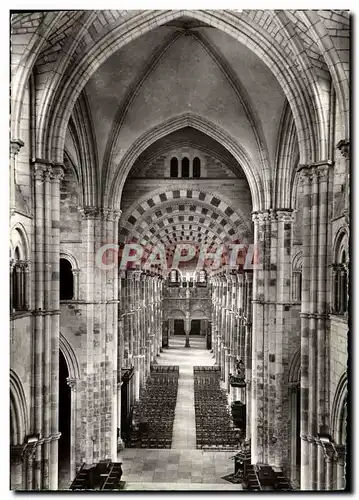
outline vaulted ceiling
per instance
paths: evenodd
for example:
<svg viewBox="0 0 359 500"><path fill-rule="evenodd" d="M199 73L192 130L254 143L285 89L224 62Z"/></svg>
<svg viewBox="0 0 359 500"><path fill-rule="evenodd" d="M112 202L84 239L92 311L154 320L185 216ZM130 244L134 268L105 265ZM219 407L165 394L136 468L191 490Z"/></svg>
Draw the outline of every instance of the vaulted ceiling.
<svg viewBox="0 0 359 500"><path fill-rule="evenodd" d="M261 10L167 11L104 10L100 11L65 11L19 13L12 16L12 136L21 137L21 109L25 88L31 77L37 114L35 141L32 156L62 162L65 148L78 172L85 204L119 207L126 179L134 179L143 164L177 145L195 147L222 161L239 181L247 178L249 196L243 197L247 207L242 210L213 190L202 190L187 181L182 189L172 186L156 190L147 200L160 200L160 207L141 199L138 206L146 207L147 215L137 212L135 224L129 222L130 212L121 222L131 238L172 243L184 238L212 242L251 236L250 216L251 208L280 206L290 197L295 162L319 161L329 157L326 135L330 125L328 113L331 89L334 85L344 131L348 129L348 88L349 62L344 41L349 23L347 11L265 11ZM125 211L137 211L134 199L133 206Z"/></svg>

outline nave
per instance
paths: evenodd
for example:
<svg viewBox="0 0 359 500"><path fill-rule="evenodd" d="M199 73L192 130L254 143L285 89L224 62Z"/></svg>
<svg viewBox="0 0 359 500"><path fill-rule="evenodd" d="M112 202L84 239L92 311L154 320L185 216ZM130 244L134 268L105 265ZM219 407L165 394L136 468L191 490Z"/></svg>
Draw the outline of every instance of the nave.
<svg viewBox="0 0 359 500"><path fill-rule="evenodd" d="M225 401L235 402L236 425L245 435L244 455L252 468L280 469L295 490L334 491L347 489L350 393L348 381L350 249L350 58L351 18L348 10L235 10L98 10L24 11L11 14L11 103L9 188L10 380L10 489L55 491L69 485L86 466L104 480L104 466L123 460L123 481L132 489L139 483L156 485L179 484L176 474L187 477L194 489L208 480L229 489L222 478L234 464L225 457L243 450L224 442L231 435L231 418L214 434L212 425L224 418ZM122 449L143 394L152 384L151 366L179 366L177 407L170 383L163 390L171 402L163 432L141 438L140 448ZM208 408L195 382L193 366L217 365L212 407ZM110 469L106 486L118 479L120 469ZM199 350L198 338L206 339ZM148 415L155 420L155 408Z"/></svg>
<svg viewBox="0 0 359 500"><path fill-rule="evenodd" d="M184 348L184 337L177 336L169 339L169 348L164 350L157 359L157 364L167 366L179 365L178 389L171 449L125 449L119 456L119 460L122 464L123 473L122 480L126 482L125 490L213 490L242 490L241 484L233 484L221 478L233 472L234 464L232 458L234 451L205 451L196 449L196 433L194 399L194 381L193 366L214 366L214 359L212 355L205 347L205 338L191 339L191 348Z"/></svg>

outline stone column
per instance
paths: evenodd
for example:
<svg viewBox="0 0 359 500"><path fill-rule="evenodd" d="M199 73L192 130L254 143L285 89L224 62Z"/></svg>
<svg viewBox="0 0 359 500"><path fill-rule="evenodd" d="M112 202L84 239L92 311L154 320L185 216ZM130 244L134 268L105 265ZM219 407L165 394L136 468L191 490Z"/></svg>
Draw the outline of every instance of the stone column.
<svg viewBox="0 0 359 500"><path fill-rule="evenodd" d="M300 413L301 453L301 490L309 490L309 444L308 440L309 428L309 335L310 299L310 233L311 221L310 217L311 199L311 177L307 175L308 171L305 168L301 173L301 180L303 187L303 241L302 292L301 315L301 361L300 402L301 406Z"/></svg>
<svg viewBox="0 0 359 500"><path fill-rule="evenodd" d="M9 174L10 180L10 185L9 189L10 191L9 196L10 200L10 212L12 213L15 209L16 202L15 201L15 190L16 182L15 178L16 166L16 157L20 150L24 145L23 141L19 139L10 139L10 170Z"/></svg>
<svg viewBox="0 0 359 500"><path fill-rule="evenodd" d="M76 445L77 423L77 389L78 379L67 377L67 384L71 390L71 406L70 429L70 478L72 482L76 475Z"/></svg>
<svg viewBox="0 0 359 500"><path fill-rule="evenodd" d="M277 268L274 272L274 262L271 261L272 276L270 280L275 280L276 285L275 326L275 339L273 343L274 357L269 352L269 363L273 359L275 380L274 389L274 424L273 435L269 437L274 442L273 451L273 461L269 464L286 469L289 465L289 457L286 451L288 432L289 396L287 381L288 381L288 338L291 327L291 293L292 243L293 221L292 210L283 210L275 211L277 239L272 227L272 238L277 240L276 264ZM275 242L272 241L272 248Z"/></svg>
<svg viewBox="0 0 359 500"><path fill-rule="evenodd" d="M185 324L185 326L184 324L186 338L185 343L185 347L188 348L190 347L189 335L191 326L190 321L190 297L191 293L189 287L187 287L186 290L185 311L186 311Z"/></svg>
<svg viewBox="0 0 359 500"><path fill-rule="evenodd" d="M346 485L345 476L345 461L346 453L345 446L341 445L336 445L337 457L337 475L336 479L337 487L332 489L340 491L345 489Z"/></svg>
<svg viewBox="0 0 359 500"><path fill-rule="evenodd" d="M329 216L328 212L329 208L329 196L330 166L326 164L316 167L319 185L318 214L318 270L317 277L318 281L317 294L317 311L316 340L317 372L316 376L317 382L316 407L317 415L317 433L329 428L330 416L329 405L327 401L329 394L329 385L327 382L329 347L329 341L327 333L329 330L328 326L330 297L330 290L328 285L329 271L328 247L331 240L329 232L330 231ZM318 450L317 462L318 472L317 481L319 490L325 490L325 473L324 454Z"/></svg>
<svg viewBox="0 0 359 500"><path fill-rule="evenodd" d="M252 341L252 380L251 431L251 459L252 463L264 463L264 444L263 437L265 415L264 414L264 353L264 310L263 306L264 296L264 269L263 264L265 261L265 220L262 213L253 213L254 231L254 242L259 254L261 269L256 266L253 275L253 312Z"/></svg>
<svg viewBox="0 0 359 500"><path fill-rule="evenodd" d="M251 419L252 407L252 300L253 292L252 288L253 282L253 276L251 272L246 272L245 276L246 296L246 303L244 303L244 310L245 348L245 370L246 392L246 439L248 442L251 438L251 425L252 417Z"/></svg>
<svg viewBox="0 0 359 500"><path fill-rule="evenodd" d="M35 353L34 364L34 429L36 434L43 433L44 390L43 392L44 376L44 348L45 326L44 316L50 312L45 310L45 264L44 241L45 225L44 221L45 203L44 178L50 174L51 168L47 163L37 162L33 165L35 205L35 245L36 249L35 260L35 300L34 321L35 325L34 346ZM34 489L41 489L41 472L42 446L37 446L35 461L37 464L34 485ZM52 457L54 461L57 469L57 454ZM54 481L57 490L57 476ZM31 475L33 473L31 456ZM55 407L57 412L57 404Z"/></svg>
<svg viewBox="0 0 359 500"><path fill-rule="evenodd" d="M87 353L83 368L82 390L85 392L79 417L81 421L81 448L84 460L89 464L108 459L115 455L115 450L117 439L117 361L118 323L117 319L118 303L118 276L117 263L112 269L108 270L97 261L97 253L103 245L116 241L117 235L118 214L108 209L86 206L83 210L82 232L83 236L83 251L85 256L84 277L84 288L86 307L84 316L86 323L87 334L85 339L81 339L83 351Z"/></svg>
<svg viewBox="0 0 359 500"><path fill-rule="evenodd" d="M303 442L302 459L301 489L307 489L311 490L324 489L324 456L319 447L317 437L319 432L325 432L329 428L328 387L327 338L327 328L329 295L328 278L328 244L330 240L327 223L330 217L331 203L329 199L331 162L325 161L301 167L301 173L304 181L303 248L302 329L301 333L302 343L301 354L302 364L301 368L302 388L301 401L303 413L301 418Z"/></svg>
<svg viewBox="0 0 359 500"><path fill-rule="evenodd" d="M52 305L52 315L50 340L51 344L51 368L50 372L51 396L51 422L50 426L51 430L50 453L49 482L49 489L57 489L58 485L58 440L60 436L58 429L59 382L58 378L59 368L59 348L60 326L60 186L64 176L63 165L53 165L51 175L51 230L52 234L51 243L51 258L50 256L52 271L51 277Z"/></svg>

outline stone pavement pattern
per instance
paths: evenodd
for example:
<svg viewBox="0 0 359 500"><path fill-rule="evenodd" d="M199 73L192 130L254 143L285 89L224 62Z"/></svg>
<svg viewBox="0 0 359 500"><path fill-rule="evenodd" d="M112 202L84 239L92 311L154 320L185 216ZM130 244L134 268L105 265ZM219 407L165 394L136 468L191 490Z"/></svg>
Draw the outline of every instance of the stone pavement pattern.
<svg viewBox="0 0 359 500"><path fill-rule="evenodd" d="M172 449L165 450L141 449L125 449L119 458L123 465L123 479L126 483L126 490L202 490L242 490L241 485L229 483L221 478L234 471L234 463L230 458L235 453L231 452L210 452L196 449L193 366L209 366L215 364L210 352L205 349L205 342L203 338L191 339L191 348L184 348L185 337L171 337L169 346L158 359L160 365L179 365L179 380L178 393L173 431Z"/></svg>

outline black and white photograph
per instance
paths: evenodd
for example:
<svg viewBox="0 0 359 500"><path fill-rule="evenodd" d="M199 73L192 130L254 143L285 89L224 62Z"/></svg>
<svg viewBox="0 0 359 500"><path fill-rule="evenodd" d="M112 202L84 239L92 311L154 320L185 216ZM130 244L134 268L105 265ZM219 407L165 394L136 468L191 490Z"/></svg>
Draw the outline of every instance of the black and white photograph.
<svg viewBox="0 0 359 500"><path fill-rule="evenodd" d="M9 152L8 197L8 234L5 305L10 328L2 334L9 348L3 413L9 413L9 429L3 442L10 475L7 491L170 492L342 492L351 490L353 383L350 376L352 294L351 257L351 30L354 19L350 9L296 9L241 9L205 8L189 10L156 8L119 10L76 8L76 1L71 10L61 8L8 10L9 42L8 122L6 147Z"/></svg>

